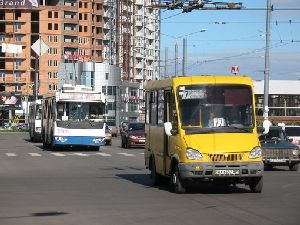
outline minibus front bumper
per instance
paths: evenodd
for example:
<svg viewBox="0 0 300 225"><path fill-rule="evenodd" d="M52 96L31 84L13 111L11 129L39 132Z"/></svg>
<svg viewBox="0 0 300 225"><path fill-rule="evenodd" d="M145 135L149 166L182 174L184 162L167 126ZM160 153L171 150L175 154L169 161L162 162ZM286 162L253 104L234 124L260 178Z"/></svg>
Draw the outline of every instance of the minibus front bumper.
<svg viewBox="0 0 300 225"><path fill-rule="evenodd" d="M264 168L263 162L255 162L235 163L231 163L228 162L224 163L178 163L179 172L181 179L198 179L204 178L202 179L232 178L245 178L262 177Z"/></svg>

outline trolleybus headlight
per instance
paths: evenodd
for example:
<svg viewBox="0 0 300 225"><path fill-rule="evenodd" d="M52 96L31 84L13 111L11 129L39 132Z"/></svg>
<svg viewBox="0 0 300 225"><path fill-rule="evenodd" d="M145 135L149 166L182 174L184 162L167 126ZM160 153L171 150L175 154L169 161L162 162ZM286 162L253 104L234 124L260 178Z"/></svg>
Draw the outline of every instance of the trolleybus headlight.
<svg viewBox="0 0 300 225"><path fill-rule="evenodd" d="M202 154L198 151L194 149L188 148L186 151L186 157L187 159L196 160L202 160L203 158Z"/></svg>
<svg viewBox="0 0 300 225"><path fill-rule="evenodd" d="M252 148L254 149L250 152L249 157L251 159L253 159L258 158L262 156L262 149L259 147L254 147L256 148Z"/></svg>

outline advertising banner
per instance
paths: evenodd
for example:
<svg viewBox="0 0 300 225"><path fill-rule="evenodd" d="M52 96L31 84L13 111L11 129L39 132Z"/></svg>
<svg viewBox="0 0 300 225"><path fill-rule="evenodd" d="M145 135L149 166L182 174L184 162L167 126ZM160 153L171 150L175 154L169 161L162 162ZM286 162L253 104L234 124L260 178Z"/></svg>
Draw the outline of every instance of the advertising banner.
<svg viewBox="0 0 300 225"><path fill-rule="evenodd" d="M12 109L17 109L21 108L21 95L13 94L15 93L0 92L0 106L1 108Z"/></svg>
<svg viewBox="0 0 300 225"><path fill-rule="evenodd" d="M39 7L38 0L0 0L0 8L12 8L10 9L19 8L24 8L28 9L33 8L37 8Z"/></svg>

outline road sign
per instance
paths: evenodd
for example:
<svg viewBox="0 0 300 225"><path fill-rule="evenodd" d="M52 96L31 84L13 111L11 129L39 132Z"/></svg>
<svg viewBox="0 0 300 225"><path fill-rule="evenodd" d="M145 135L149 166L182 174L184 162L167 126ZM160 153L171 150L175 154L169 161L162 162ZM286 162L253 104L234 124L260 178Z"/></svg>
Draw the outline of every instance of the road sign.
<svg viewBox="0 0 300 225"><path fill-rule="evenodd" d="M231 73L236 74L240 73L239 72L239 67L237 65L233 65L231 69Z"/></svg>
<svg viewBox="0 0 300 225"><path fill-rule="evenodd" d="M49 48L49 47L40 37L31 47L34 52L39 56L40 56L47 52Z"/></svg>

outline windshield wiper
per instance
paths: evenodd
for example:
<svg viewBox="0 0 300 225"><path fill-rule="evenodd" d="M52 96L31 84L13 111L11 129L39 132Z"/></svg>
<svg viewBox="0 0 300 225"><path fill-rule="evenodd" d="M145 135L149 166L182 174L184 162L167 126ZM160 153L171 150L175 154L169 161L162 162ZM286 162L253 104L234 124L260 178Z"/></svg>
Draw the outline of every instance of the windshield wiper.
<svg viewBox="0 0 300 225"><path fill-rule="evenodd" d="M248 132L250 132L252 128L245 128L234 126L227 126L231 128L232 128L243 131Z"/></svg>

